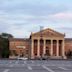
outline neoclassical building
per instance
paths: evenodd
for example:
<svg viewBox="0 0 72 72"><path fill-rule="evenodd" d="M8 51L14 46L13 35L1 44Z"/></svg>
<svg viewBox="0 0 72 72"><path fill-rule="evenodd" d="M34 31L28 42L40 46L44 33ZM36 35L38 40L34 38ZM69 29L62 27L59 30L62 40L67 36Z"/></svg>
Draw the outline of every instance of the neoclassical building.
<svg viewBox="0 0 72 72"><path fill-rule="evenodd" d="M32 40L31 45L31 56L33 59L36 55L38 57L46 55L55 56L59 57L57 56L63 56L64 58L65 54L64 51L65 53L65 47L64 49L65 43L65 38L64 40L65 35L57 32L53 30L48 28L49 29L46 29L42 31L35 33L31 35L31 42Z"/></svg>
<svg viewBox="0 0 72 72"><path fill-rule="evenodd" d="M71 47L72 41L72 39L70 38L65 38L65 34L60 33L49 28L48 29L42 30L38 32L34 33L31 33L30 38L26 39L25 38L23 39L17 38L9 39L9 43L10 53L11 51L10 57L15 56L15 57L18 56L28 57L29 58L34 59L38 57L38 58L46 56L49 56L51 58L65 58L65 53L69 51L67 50L72 50L72 45Z"/></svg>

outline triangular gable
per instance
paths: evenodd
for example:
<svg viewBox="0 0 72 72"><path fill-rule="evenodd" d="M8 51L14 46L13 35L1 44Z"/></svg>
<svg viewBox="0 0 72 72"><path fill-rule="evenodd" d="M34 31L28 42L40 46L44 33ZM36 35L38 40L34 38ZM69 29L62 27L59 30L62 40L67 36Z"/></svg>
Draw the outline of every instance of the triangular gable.
<svg viewBox="0 0 72 72"><path fill-rule="evenodd" d="M32 36L45 36L56 37L54 36L59 37L64 37L65 35L56 31L49 28L46 29L35 33L32 33L31 37Z"/></svg>

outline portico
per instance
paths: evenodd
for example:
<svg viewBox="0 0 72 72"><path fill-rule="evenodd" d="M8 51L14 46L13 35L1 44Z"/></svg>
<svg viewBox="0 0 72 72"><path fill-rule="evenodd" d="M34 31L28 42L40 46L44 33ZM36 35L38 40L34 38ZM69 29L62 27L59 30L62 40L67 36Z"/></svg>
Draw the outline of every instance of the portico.
<svg viewBox="0 0 72 72"><path fill-rule="evenodd" d="M64 47L64 34L59 33L51 29L45 29L47 30L43 30L42 33L42 37L40 37L40 32L35 33L31 35L31 58L39 57L47 55L48 56L52 56L50 57L54 56L59 57L60 56L64 57L65 56L64 52L65 54Z"/></svg>

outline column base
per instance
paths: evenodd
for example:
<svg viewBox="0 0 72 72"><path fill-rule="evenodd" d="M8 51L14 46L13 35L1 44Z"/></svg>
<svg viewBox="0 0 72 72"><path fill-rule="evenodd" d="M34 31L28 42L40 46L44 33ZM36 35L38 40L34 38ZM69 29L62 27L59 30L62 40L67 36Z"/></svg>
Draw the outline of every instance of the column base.
<svg viewBox="0 0 72 72"><path fill-rule="evenodd" d="M67 59L65 57L61 56L51 56L50 59Z"/></svg>
<svg viewBox="0 0 72 72"><path fill-rule="evenodd" d="M34 59L34 55L33 57L32 55L30 59Z"/></svg>
<svg viewBox="0 0 72 72"><path fill-rule="evenodd" d="M64 58L62 59L67 59L67 57L65 56L61 56Z"/></svg>

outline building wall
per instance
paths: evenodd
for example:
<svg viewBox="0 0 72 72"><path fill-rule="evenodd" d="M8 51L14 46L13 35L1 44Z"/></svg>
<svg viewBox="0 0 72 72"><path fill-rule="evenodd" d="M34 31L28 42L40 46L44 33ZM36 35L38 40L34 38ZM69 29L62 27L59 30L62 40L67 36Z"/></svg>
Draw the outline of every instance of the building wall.
<svg viewBox="0 0 72 72"><path fill-rule="evenodd" d="M10 56L19 56L23 53L24 55L24 57L29 57L31 53L30 54L31 50L31 44L30 39L25 39L13 38L14 39L9 39L9 44L10 52ZM65 38L65 50L66 54L70 49L72 52L72 39L69 38ZM37 50L37 42L35 45L35 50L34 51L36 56ZM26 49L22 48L22 47L26 47L24 48ZM48 46L49 46L49 45L48 44ZM16 55L15 54L16 52ZM21 46L21 47L20 47L20 46Z"/></svg>
<svg viewBox="0 0 72 72"><path fill-rule="evenodd" d="M72 50L72 39L70 38L65 38L65 34L60 33L48 28L48 29L43 30L35 33L31 33L31 34L30 38L26 39L25 38L21 39L19 38L15 38L9 39L9 44L10 52L10 56L18 56L22 57L20 56L25 57L29 57L33 58L37 56L38 57L39 57L45 54L47 50L48 51L50 51L46 53L50 53L50 56L57 56L58 57L59 56L64 57L65 56L65 52L69 52L67 51ZM45 41L50 40L50 44L48 41L48 43Z"/></svg>
<svg viewBox="0 0 72 72"><path fill-rule="evenodd" d="M9 39L9 44L10 52L10 56L14 56L27 57L29 56L29 53L30 43L29 39L20 39L12 38L14 39Z"/></svg>
<svg viewBox="0 0 72 72"><path fill-rule="evenodd" d="M69 50L72 51L72 39L70 38L66 38L65 41L65 52L67 53Z"/></svg>

